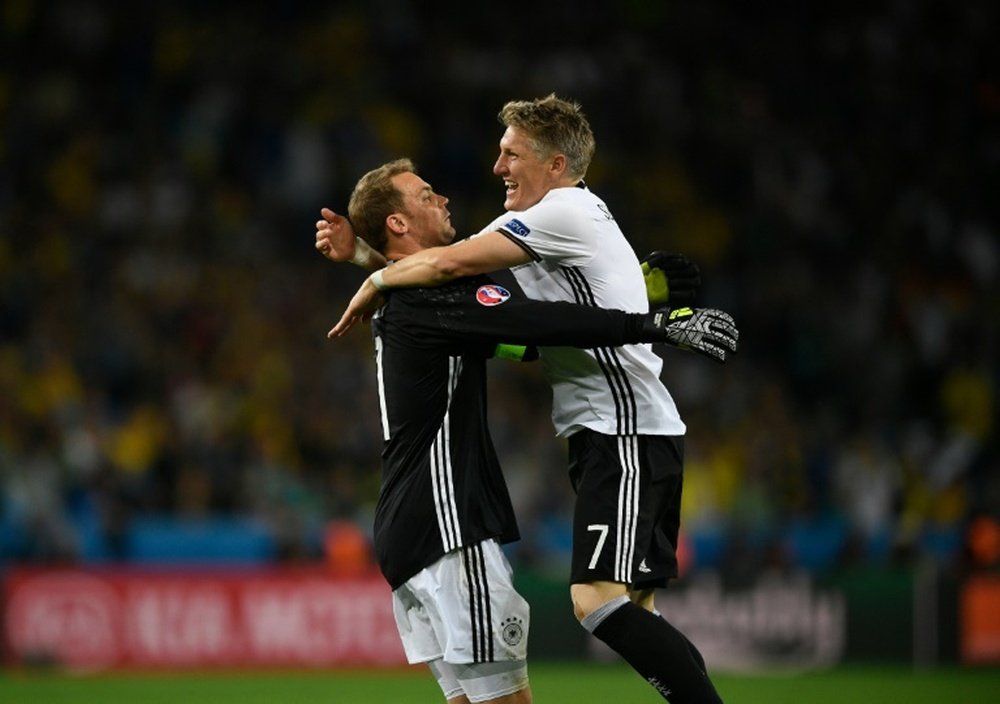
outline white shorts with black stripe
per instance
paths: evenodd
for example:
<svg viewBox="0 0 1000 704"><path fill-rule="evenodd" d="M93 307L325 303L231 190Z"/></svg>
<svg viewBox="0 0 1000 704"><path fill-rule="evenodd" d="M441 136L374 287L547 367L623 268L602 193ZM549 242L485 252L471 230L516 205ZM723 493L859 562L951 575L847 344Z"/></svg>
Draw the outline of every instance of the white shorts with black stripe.
<svg viewBox="0 0 1000 704"><path fill-rule="evenodd" d="M429 567L422 570L393 592L394 615L407 658L411 664L431 661L440 658L451 664L483 663L526 660L529 622L529 605L514 588L510 564L496 540L488 540L450 552Z"/></svg>

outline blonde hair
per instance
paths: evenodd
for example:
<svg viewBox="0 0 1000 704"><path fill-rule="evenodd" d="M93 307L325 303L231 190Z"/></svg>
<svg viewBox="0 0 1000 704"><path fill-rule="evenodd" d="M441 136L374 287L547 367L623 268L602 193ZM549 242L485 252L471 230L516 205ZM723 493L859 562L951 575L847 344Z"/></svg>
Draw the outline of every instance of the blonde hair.
<svg viewBox="0 0 1000 704"><path fill-rule="evenodd" d="M392 178L398 174L411 172L416 174L416 168L410 159L401 158L382 165L370 171L361 177L354 188L348 204L348 216L354 229L356 236L363 238L372 248L384 254L387 242L386 221L390 214L405 211L403 194L393 185Z"/></svg>
<svg viewBox="0 0 1000 704"><path fill-rule="evenodd" d="M558 153L565 155L567 160L567 174L580 180L585 176L595 150L595 140L590 126L579 104L559 98L553 93L545 97L529 101L511 101L505 104L498 115L498 120L506 127L514 127L524 131L528 136L535 152L542 159Z"/></svg>

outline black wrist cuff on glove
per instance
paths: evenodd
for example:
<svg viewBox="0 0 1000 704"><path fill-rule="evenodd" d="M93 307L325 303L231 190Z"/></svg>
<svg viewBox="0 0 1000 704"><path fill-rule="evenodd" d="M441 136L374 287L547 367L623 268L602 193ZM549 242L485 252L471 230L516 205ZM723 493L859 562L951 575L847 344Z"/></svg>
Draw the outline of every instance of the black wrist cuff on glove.
<svg viewBox="0 0 1000 704"><path fill-rule="evenodd" d="M657 341L662 339L662 333L658 336L652 333L652 327L646 325L651 319L653 313L626 313L624 332L624 340L626 344L640 343Z"/></svg>

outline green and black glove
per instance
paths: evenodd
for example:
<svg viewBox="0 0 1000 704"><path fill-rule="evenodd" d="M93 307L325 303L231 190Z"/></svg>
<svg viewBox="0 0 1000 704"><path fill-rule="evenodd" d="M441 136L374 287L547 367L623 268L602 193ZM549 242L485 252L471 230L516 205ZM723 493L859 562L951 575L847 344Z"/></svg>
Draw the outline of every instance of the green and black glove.
<svg viewBox="0 0 1000 704"><path fill-rule="evenodd" d="M724 311L716 309L681 308L657 310L643 315L642 326L643 337L650 341L662 341L673 346L698 353L719 362L725 362L728 354L737 352L739 333L732 317Z"/></svg>
<svg viewBox="0 0 1000 704"><path fill-rule="evenodd" d="M648 299L651 304L679 306L693 302L701 283L699 266L683 254L653 251L641 261Z"/></svg>

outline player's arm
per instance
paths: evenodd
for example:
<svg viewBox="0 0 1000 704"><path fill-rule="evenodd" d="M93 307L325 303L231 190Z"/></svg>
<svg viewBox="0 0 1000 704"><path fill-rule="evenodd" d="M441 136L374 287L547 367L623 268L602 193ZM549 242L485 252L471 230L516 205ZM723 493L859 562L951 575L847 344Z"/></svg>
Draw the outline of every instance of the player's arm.
<svg viewBox="0 0 1000 704"><path fill-rule="evenodd" d="M622 344L660 342L705 356L718 362L725 362L729 353L735 353L738 348L739 332L732 317L723 310L686 308L654 310L648 313L622 313L618 311L602 311L609 314L621 313L625 318L622 333ZM596 310L573 304L566 304L576 309ZM576 346L590 347L604 345L572 343ZM567 317L568 311L559 311L560 316ZM547 325L554 325L555 321L547 321ZM544 342L536 342L541 346Z"/></svg>
<svg viewBox="0 0 1000 704"><path fill-rule="evenodd" d="M349 221L344 217L327 208L321 208L321 214L323 218L316 223L315 248L332 261L352 263L371 272L379 270L387 264L384 256L370 247L363 239L357 238Z"/></svg>
<svg viewBox="0 0 1000 704"><path fill-rule="evenodd" d="M507 345L593 347L616 346L641 340L629 335L630 315L618 310L609 310L565 302L545 302L522 298L513 298L501 304L488 307L476 304L458 304L447 311L441 310L441 327L446 329L446 334L458 340L491 342L500 340Z"/></svg>
<svg viewBox="0 0 1000 704"><path fill-rule="evenodd" d="M445 246L429 248L405 257L391 266L376 271L364 281L337 324L328 332L328 337L342 336L355 324L370 317L379 306L382 292L392 288L402 288L436 286L460 277L500 270L528 262L532 256L498 230Z"/></svg>
<svg viewBox="0 0 1000 704"><path fill-rule="evenodd" d="M380 289L436 286L458 278L486 273L512 267L530 261L530 255L501 232L495 231L444 246L429 248L408 256L383 271L377 283Z"/></svg>
<svg viewBox="0 0 1000 704"><path fill-rule="evenodd" d="M731 315L721 310L682 308L671 311L661 310L648 313L628 313L618 310L609 310L565 302L545 302L526 299L511 299L502 303L486 307L472 303L458 304L440 319L439 325L449 335L466 340L503 340L508 349L515 345L538 346L567 346L588 348L659 342L695 352L721 362L725 361L728 353L736 351L739 334Z"/></svg>

